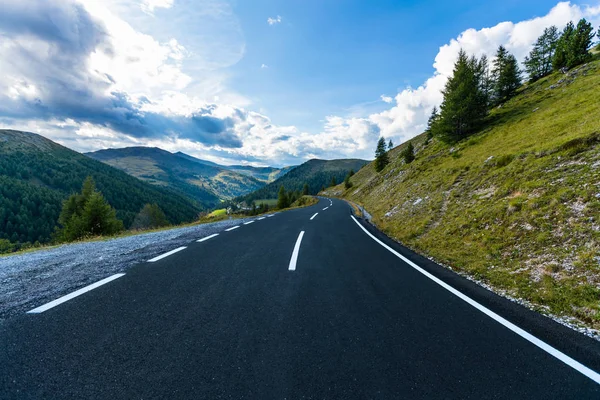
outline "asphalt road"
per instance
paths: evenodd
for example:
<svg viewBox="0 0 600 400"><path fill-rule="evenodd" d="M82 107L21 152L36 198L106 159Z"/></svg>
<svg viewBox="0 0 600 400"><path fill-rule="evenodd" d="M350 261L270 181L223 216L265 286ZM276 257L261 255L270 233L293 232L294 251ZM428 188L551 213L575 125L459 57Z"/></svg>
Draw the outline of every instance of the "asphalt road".
<svg viewBox="0 0 600 400"><path fill-rule="evenodd" d="M349 206L338 200L321 199L318 205L276 214L199 242L194 242L162 259L133 266L127 273L67 301L9 319L0 326L0 399L477 399L600 399L600 388L594 371L600 371L600 347L599 343L490 292L392 242L362 221L351 219Z"/></svg>

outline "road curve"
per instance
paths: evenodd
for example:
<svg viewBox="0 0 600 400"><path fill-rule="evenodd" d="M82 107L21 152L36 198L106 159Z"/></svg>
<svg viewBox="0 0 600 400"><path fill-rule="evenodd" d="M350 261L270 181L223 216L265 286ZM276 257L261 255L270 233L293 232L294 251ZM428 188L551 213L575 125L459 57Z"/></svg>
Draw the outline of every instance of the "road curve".
<svg viewBox="0 0 600 400"><path fill-rule="evenodd" d="M600 399L600 391L596 371L600 371L600 344L551 320L500 297L398 245L368 225L351 217L349 207L340 200L321 199L315 206L269 215L193 242L102 281L0 324L0 399L310 399L454 399L503 399L512 398Z"/></svg>

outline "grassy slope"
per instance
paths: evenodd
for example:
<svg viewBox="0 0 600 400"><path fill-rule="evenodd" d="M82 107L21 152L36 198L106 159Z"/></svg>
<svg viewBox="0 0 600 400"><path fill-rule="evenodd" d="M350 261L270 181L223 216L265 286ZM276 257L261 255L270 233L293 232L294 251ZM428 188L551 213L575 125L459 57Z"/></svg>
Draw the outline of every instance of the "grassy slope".
<svg viewBox="0 0 600 400"><path fill-rule="evenodd" d="M417 160L406 166L398 155L406 144L391 150L391 163L378 175L371 164L366 166L352 178L354 187L344 192L342 184L327 191L360 203L373 215L374 221L386 233L412 248L488 284L512 296L525 299L541 310L564 316L590 327L600 329L600 60L565 75L555 74L522 89L517 97L492 112L486 130L452 147L434 140L426 145L424 134L412 140L417 150Z"/></svg>

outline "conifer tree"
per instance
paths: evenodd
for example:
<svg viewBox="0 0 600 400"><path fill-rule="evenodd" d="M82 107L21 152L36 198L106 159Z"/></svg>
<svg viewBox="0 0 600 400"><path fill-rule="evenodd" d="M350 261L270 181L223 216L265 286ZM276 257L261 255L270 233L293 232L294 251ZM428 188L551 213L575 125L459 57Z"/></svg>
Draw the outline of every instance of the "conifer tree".
<svg viewBox="0 0 600 400"><path fill-rule="evenodd" d="M544 29L543 33L536 41L533 48L524 61L525 69L531 82L533 82L551 73L552 71L552 62L556 50L557 42L559 37L557 26L552 26Z"/></svg>
<svg viewBox="0 0 600 400"><path fill-rule="evenodd" d="M494 61L494 67L492 72L494 87L493 93L494 103L496 104L500 104L508 100L514 96L521 83L520 72L516 58L511 54L501 45L498 49L496 54L496 58Z"/></svg>
<svg viewBox="0 0 600 400"><path fill-rule="evenodd" d="M307 183L305 183L303 187L302 195L308 195L309 193L309 188Z"/></svg>
<svg viewBox="0 0 600 400"><path fill-rule="evenodd" d="M592 45L594 36L593 28L591 23L587 22L585 18L582 18L577 25L569 47L569 55L567 61L567 67L571 68L584 63L591 59L591 54L588 52Z"/></svg>
<svg viewBox="0 0 600 400"><path fill-rule="evenodd" d="M164 213L157 204L146 204L138 214L135 218L133 223L131 229L137 230L144 229L152 229L161 227L169 225L169 222Z"/></svg>
<svg viewBox="0 0 600 400"><path fill-rule="evenodd" d="M432 112L428 120L427 125L426 133L427 135L427 141L428 141L433 138L434 134L435 125L438 119L439 119L439 115L437 106L433 106Z"/></svg>
<svg viewBox="0 0 600 400"><path fill-rule="evenodd" d="M349 176L352 177L355 173L353 169L352 168L349 172Z"/></svg>
<svg viewBox="0 0 600 400"><path fill-rule="evenodd" d="M415 160L414 146L413 146L412 142L408 142L407 146L404 150L402 154L403 157L406 164L410 164L411 162Z"/></svg>
<svg viewBox="0 0 600 400"><path fill-rule="evenodd" d="M392 139L390 139L388 145L388 150L391 150L394 146Z"/></svg>
<svg viewBox="0 0 600 400"><path fill-rule="evenodd" d="M283 209L289 207L289 200L288 195L283 185L280 188L278 195L278 199L277 206L279 209Z"/></svg>
<svg viewBox="0 0 600 400"><path fill-rule="evenodd" d="M350 182L351 175L349 174L347 174L344 180L344 185L346 189L350 189L353 185L351 181Z"/></svg>
<svg viewBox="0 0 600 400"><path fill-rule="evenodd" d="M572 42L575 31L575 28L572 22L569 22L565 27L562 32L557 42L555 51L552 63L555 71L565 68L568 64L570 43Z"/></svg>
<svg viewBox="0 0 600 400"><path fill-rule="evenodd" d="M388 154L387 153L386 148L385 137L381 137L378 141L375 154L375 168L377 172L382 171L389 162Z"/></svg>
<svg viewBox="0 0 600 400"><path fill-rule="evenodd" d="M487 112L487 108L485 102L485 96L482 92L480 83L478 79L477 72L465 52L461 49L458 59L455 64L453 74L448 80L442 93L444 97L442 104L439 118L435 124L434 134L442 140L446 142L453 142L458 141L472 134L480 125Z"/></svg>
<svg viewBox="0 0 600 400"><path fill-rule="evenodd" d="M330 185L328 186L332 187L337 185L336 179L335 176L332 176L331 178Z"/></svg>

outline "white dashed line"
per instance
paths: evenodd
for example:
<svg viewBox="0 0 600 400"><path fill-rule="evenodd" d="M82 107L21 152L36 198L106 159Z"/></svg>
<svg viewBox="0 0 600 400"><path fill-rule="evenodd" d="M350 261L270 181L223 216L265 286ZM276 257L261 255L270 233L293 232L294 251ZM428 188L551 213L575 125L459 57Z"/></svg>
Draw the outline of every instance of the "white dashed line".
<svg viewBox="0 0 600 400"><path fill-rule="evenodd" d="M325 207L324 209L323 207L323 211L327 210L329 207Z"/></svg>
<svg viewBox="0 0 600 400"><path fill-rule="evenodd" d="M219 235L220 234L216 233L211 235L198 240L196 241L198 242L202 242L210 239L215 237Z"/></svg>
<svg viewBox="0 0 600 400"><path fill-rule="evenodd" d="M232 231L239 228L241 226L237 225L239 226L235 226L227 229L224 231L230 232L228 231Z"/></svg>
<svg viewBox="0 0 600 400"><path fill-rule="evenodd" d="M269 214L271 215L267 215L267 217L272 217L276 214Z"/></svg>
<svg viewBox="0 0 600 400"><path fill-rule="evenodd" d="M171 255L183 250L187 248L184 246L177 248L168 252L158 256L147 261L150 262L155 262L160 260Z"/></svg>
<svg viewBox="0 0 600 400"><path fill-rule="evenodd" d="M297 261L298 259L299 251L302 239L305 232L301 231L297 240L295 244L289 266L289 271L294 271L296 268Z"/></svg>
<svg viewBox="0 0 600 400"><path fill-rule="evenodd" d="M310 219L311 220L313 220L318 214L319 213L315 213Z"/></svg>
<svg viewBox="0 0 600 400"><path fill-rule="evenodd" d="M262 217L258 218L258 220L264 220L265 218L266 217Z"/></svg>
<svg viewBox="0 0 600 400"><path fill-rule="evenodd" d="M246 222L245 221L244 225L248 225L251 224L255 222L254 220Z"/></svg>
<svg viewBox="0 0 600 400"><path fill-rule="evenodd" d="M120 273L111 276L95 283L78 290L72 293L29 311L26 313L34 314L41 313L59 305L67 301L79 296L96 288L112 281L121 277L125 275L124 273Z"/></svg>
<svg viewBox="0 0 600 400"><path fill-rule="evenodd" d="M448 291L502 325L536 346L584 375L597 383L600 383L600 374L594 371L539 339L531 334L497 314L426 271L388 246L373 235L367 230L352 216L351 217L358 226L369 236L383 247L402 260L410 266Z"/></svg>

